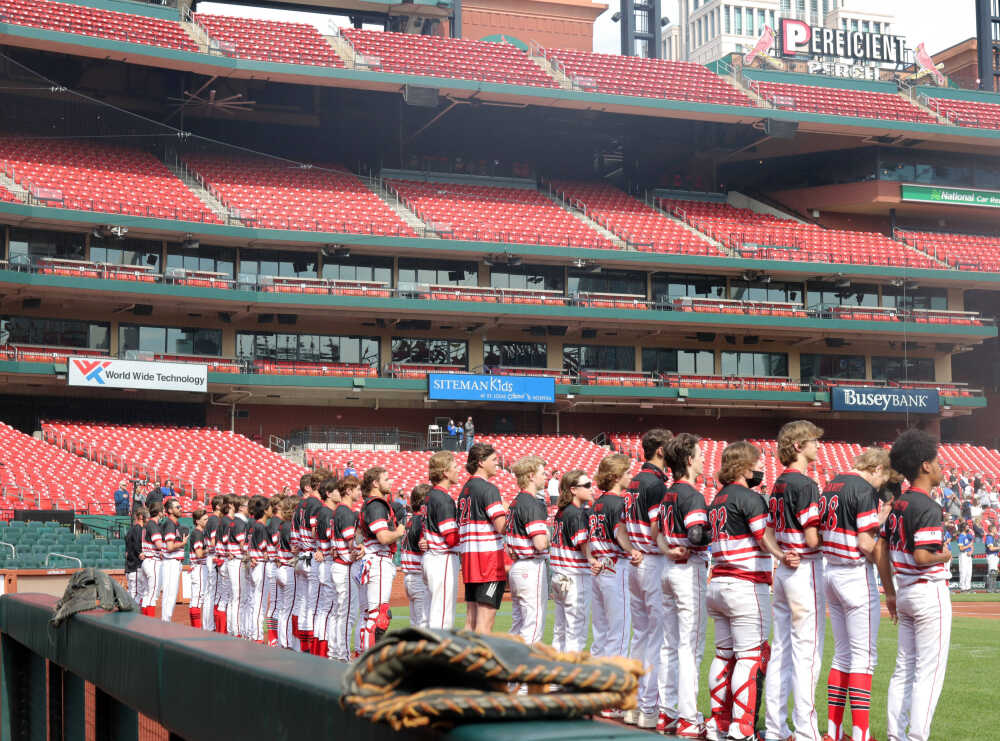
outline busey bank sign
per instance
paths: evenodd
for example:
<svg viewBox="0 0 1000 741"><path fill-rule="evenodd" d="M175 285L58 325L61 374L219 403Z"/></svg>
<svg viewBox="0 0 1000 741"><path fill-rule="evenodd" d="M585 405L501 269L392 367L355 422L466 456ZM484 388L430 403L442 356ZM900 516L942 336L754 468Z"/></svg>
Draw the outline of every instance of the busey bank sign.
<svg viewBox="0 0 1000 741"><path fill-rule="evenodd" d="M855 411L897 413L936 414L939 410L939 398L937 389L893 389L866 387L833 387L832 392L832 411Z"/></svg>
<svg viewBox="0 0 1000 741"><path fill-rule="evenodd" d="M787 57L805 55L812 57L831 57L887 63L898 63L906 61L906 42L904 37L892 35L821 27L812 27L801 21L790 19L782 19L780 26L780 47L782 55Z"/></svg>
<svg viewBox="0 0 1000 741"><path fill-rule="evenodd" d="M555 401L555 382L553 378L504 376L500 375L442 374L430 373L428 377L428 394L430 399L477 401L551 403Z"/></svg>
<svg viewBox="0 0 1000 741"><path fill-rule="evenodd" d="M68 385L96 388L112 388L198 392L207 392L207 365L152 362L80 357L70 357L68 364Z"/></svg>

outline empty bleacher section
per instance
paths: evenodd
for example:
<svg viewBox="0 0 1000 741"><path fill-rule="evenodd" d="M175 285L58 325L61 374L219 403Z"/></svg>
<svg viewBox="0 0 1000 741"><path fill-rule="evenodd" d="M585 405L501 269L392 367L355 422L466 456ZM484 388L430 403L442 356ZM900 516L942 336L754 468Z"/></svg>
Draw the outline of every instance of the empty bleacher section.
<svg viewBox="0 0 1000 741"><path fill-rule="evenodd" d="M0 545L0 559L0 569L67 568L77 566L77 559L85 566L109 569L123 569L125 547L124 540L119 538L96 539L93 533L74 534L70 529L56 522L16 521L0 522Z"/></svg>
<svg viewBox="0 0 1000 741"><path fill-rule="evenodd" d="M215 494L272 495L287 487L292 492L296 491L303 468L242 436L214 429L152 426L126 426L69 422L42 422L44 439L55 446L71 449L82 455L101 460L126 472L161 483L169 479L177 490L188 496L181 499L187 513L195 500L201 502Z"/></svg>
<svg viewBox="0 0 1000 741"><path fill-rule="evenodd" d="M29 193L33 201L43 205L79 210L173 219L192 222L221 223L219 217L211 211L161 162L147 152L85 141L0 137L0 170Z"/></svg>
<svg viewBox="0 0 1000 741"><path fill-rule="evenodd" d="M680 254L721 255L720 251L706 240L681 224L641 201L609 185L594 183L567 181L553 181L551 185L569 204L582 210L587 216L624 240L633 248L644 251Z"/></svg>
<svg viewBox="0 0 1000 741"><path fill-rule="evenodd" d="M0 509L57 509L109 513L113 512L112 495L122 477L118 472L24 434L0 422Z"/></svg>
<svg viewBox="0 0 1000 741"><path fill-rule="evenodd" d="M661 207L728 247L741 256L749 258L814 262L903 266L926 268L942 268L941 264L929 256L914 250L879 233L831 229L735 207L725 203L661 198Z"/></svg>
<svg viewBox="0 0 1000 741"><path fill-rule="evenodd" d="M599 234L585 223L531 187L507 187L491 184L444 182L425 180L418 181L394 177L384 181L386 186L397 194L405 204L444 238L461 240L553 245L576 247L614 249L614 243Z"/></svg>
<svg viewBox="0 0 1000 741"><path fill-rule="evenodd" d="M926 106L957 126L976 128L1000 129L1000 103L993 103L981 101L959 100L941 97L928 97L923 99Z"/></svg>
<svg viewBox="0 0 1000 741"><path fill-rule="evenodd" d="M340 168L298 166L290 162L257 157L234 157L205 153L189 153L183 159L186 165L203 179L206 188L217 198L233 210L245 224L262 228L405 236L415 236L414 232L382 201L354 175Z"/></svg>
<svg viewBox="0 0 1000 741"><path fill-rule="evenodd" d="M775 108L830 115L934 124L938 122L935 117L896 94L844 88L750 80L749 87Z"/></svg>
<svg viewBox="0 0 1000 741"><path fill-rule="evenodd" d="M196 52L198 47L180 24L172 21L135 14L100 9L78 4L55 2L48 0L0 0L0 21L73 34L90 36Z"/></svg>
<svg viewBox="0 0 1000 741"><path fill-rule="evenodd" d="M990 272L1000 272L1000 236L995 236L963 234L955 234L899 229L898 233L906 243L958 269L971 269Z"/></svg>
<svg viewBox="0 0 1000 741"><path fill-rule="evenodd" d="M504 42L474 41L413 34L396 33L346 28L340 32L358 55L356 65L380 71L543 87L557 87L557 83L525 54L513 45Z"/></svg>
<svg viewBox="0 0 1000 741"><path fill-rule="evenodd" d="M755 105L749 98L706 68L698 64L604 54L564 49L545 49L544 56L571 80L575 86L585 91L592 92L751 107Z"/></svg>
<svg viewBox="0 0 1000 741"><path fill-rule="evenodd" d="M261 61L335 67L342 67L343 63L317 29L310 24L195 13L193 18L218 45L219 50L228 55Z"/></svg>

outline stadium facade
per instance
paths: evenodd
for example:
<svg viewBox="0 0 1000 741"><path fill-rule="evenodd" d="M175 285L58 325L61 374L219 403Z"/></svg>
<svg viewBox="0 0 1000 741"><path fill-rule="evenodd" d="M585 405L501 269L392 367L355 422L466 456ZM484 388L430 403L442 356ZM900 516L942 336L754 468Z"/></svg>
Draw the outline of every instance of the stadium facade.
<svg viewBox="0 0 1000 741"><path fill-rule="evenodd" d="M920 424L950 439L998 443L990 408L997 390L1000 241L995 232L1000 173L1000 96L916 82L901 85L745 67L631 59L580 51L349 29L327 37L306 26L233 19L117 0L64 3L3 0L0 165L2 392L6 421L29 432L51 417L210 424L266 439L309 427L393 426L420 431L436 420L474 416L479 430L596 434L660 422L733 437L771 434L783 419L808 414L838 439L887 439L907 424ZM428 374L497 376L497 395L435 398ZM552 378L551 401L532 385Z"/></svg>

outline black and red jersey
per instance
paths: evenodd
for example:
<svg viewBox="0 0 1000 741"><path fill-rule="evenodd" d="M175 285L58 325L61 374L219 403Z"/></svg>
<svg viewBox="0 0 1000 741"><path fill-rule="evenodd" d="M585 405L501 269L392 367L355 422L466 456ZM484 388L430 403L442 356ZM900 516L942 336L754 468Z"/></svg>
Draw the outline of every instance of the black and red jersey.
<svg viewBox="0 0 1000 741"><path fill-rule="evenodd" d="M822 538L822 552L830 565L862 565L868 562L858 547L858 533L876 530L879 526L878 518L879 502L876 490L863 478L852 472L836 475L822 491L820 508L824 513L821 520Z"/></svg>
<svg viewBox="0 0 1000 741"><path fill-rule="evenodd" d="M340 504L334 511L332 541L334 561L343 564L350 564L353 560L352 548L354 544L358 516L348 505Z"/></svg>
<svg viewBox="0 0 1000 741"><path fill-rule="evenodd" d="M245 518L241 515L234 516L229 524L228 538L227 557L231 559L240 559L246 554L247 544L247 538L249 527Z"/></svg>
<svg viewBox="0 0 1000 741"><path fill-rule="evenodd" d="M589 540L589 512L572 504L570 504L558 511L554 519L554 524L550 560L553 572L572 573L589 572L589 563L581 547Z"/></svg>
<svg viewBox="0 0 1000 741"><path fill-rule="evenodd" d="M280 565L285 566L294 566L295 560L295 556L292 550L292 523L289 521L282 521L277 530L277 560Z"/></svg>
<svg viewBox="0 0 1000 741"><path fill-rule="evenodd" d="M627 490L626 505L627 509L625 522L629 540L636 549L647 554L661 554L652 535L652 523L656 521L666 489L667 476L663 470L647 461L630 482Z"/></svg>
<svg viewBox="0 0 1000 741"><path fill-rule="evenodd" d="M210 553L214 553L220 520L219 516L213 514L208 517L203 531L204 533L205 548Z"/></svg>
<svg viewBox="0 0 1000 741"><path fill-rule="evenodd" d="M162 543L162 559L167 560L183 561L184 557L184 548L178 548L169 552L167 549L181 539L177 524L170 517L164 517L160 524Z"/></svg>
<svg viewBox="0 0 1000 741"><path fill-rule="evenodd" d="M729 484L717 493L708 509L708 518L712 533L712 577L735 577L753 582L770 584L772 580L772 556L758 545L765 535L768 524L768 507L763 497L757 492L738 484Z"/></svg>
<svg viewBox="0 0 1000 741"><path fill-rule="evenodd" d="M422 519L424 526L424 536L427 542L429 552L458 553L458 546L449 546L446 541L452 534L457 534L459 529L457 508L455 502L447 492L438 487L433 487L429 493L421 509Z"/></svg>
<svg viewBox="0 0 1000 741"><path fill-rule="evenodd" d="M689 529L698 525L708 528L708 515L704 496L687 481L677 481L667 490L661 503L658 523L660 531L668 545L672 547L684 547L690 550L689 558L704 562L708 561L709 551L708 546L694 546L686 536Z"/></svg>
<svg viewBox="0 0 1000 741"><path fill-rule="evenodd" d="M383 531L397 529L396 516L390 504L383 498L379 496L373 496L364 503L359 517L358 522L364 541L364 545L367 552L386 557L391 557L395 551L395 544L383 544L378 541L377 534Z"/></svg>
<svg viewBox="0 0 1000 741"><path fill-rule="evenodd" d="M316 550L322 552L325 558L331 555L332 549L332 527L334 510L324 505L319 510L316 516L315 523L315 546Z"/></svg>
<svg viewBox="0 0 1000 741"><path fill-rule="evenodd" d="M459 515L460 550L464 583L479 583L505 580L506 576L504 565L504 536L496 531L494 521L505 514L498 488L481 477L472 477L464 485L458 498L457 507Z"/></svg>
<svg viewBox="0 0 1000 741"><path fill-rule="evenodd" d="M147 559L161 559L162 535L159 524L155 519L149 518L142 530L141 547L141 554Z"/></svg>
<svg viewBox="0 0 1000 741"><path fill-rule="evenodd" d="M293 545L297 545L298 549L305 553L312 553L315 549L313 531L318 513L323 506L318 497L310 496L302 500L294 511L292 522L293 530Z"/></svg>
<svg viewBox="0 0 1000 741"><path fill-rule="evenodd" d="M216 535L215 553L220 558L229 558L229 546L230 528L233 518L228 515L223 515L219 520Z"/></svg>
<svg viewBox="0 0 1000 741"><path fill-rule="evenodd" d="M533 538L538 535L548 535L547 518L547 507L540 496L522 491L517 495L510 508L506 523L504 537L507 548L514 560L545 559L545 552L538 552L533 545ZM545 496L544 491L541 496Z"/></svg>
<svg viewBox="0 0 1000 741"><path fill-rule="evenodd" d="M420 514L416 514L411 517L406 527L406 532L402 542L400 567L403 573L422 573L422 553L419 547L419 542L422 536L423 526L423 519Z"/></svg>
<svg viewBox="0 0 1000 741"><path fill-rule="evenodd" d="M598 559L610 558L614 560L625 555L615 539L614 534L615 527L622 521L625 515L626 500L622 496L609 493L604 493L595 499L593 506L588 511L588 526L591 554Z"/></svg>
<svg viewBox="0 0 1000 741"><path fill-rule="evenodd" d="M141 562L139 557L142 551L143 527L135 523L130 528L125 537L125 571L129 573L135 572L140 568Z"/></svg>
<svg viewBox="0 0 1000 741"><path fill-rule="evenodd" d="M250 558L257 562L263 562L267 558L270 540L267 530L267 525L258 521L252 521L247 524L246 553Z"/></svg>
<svg viewBox="0 0 1000 741"><path fill-rule="evenodd" d="M269 539L269 560L277 560L278 540L278 531L283 521L280 517L272 516L266 523Z"/></svg>
<svg viewBox="0 0 1000 741"><path fill-rule="evenodd" d="M944 548L943 541L942 508L921 489L912 488L895 500L881 532L888 544L890 556L899 587L903 588L921 581L948 581L951 575L949 566L943 563L921 566L917 564L913 554L918 548L936 553Z"/></svg>
<svg viewBox="0 0 1000 741"><path fill-rule="evenodd" d="M203 529L195 528L191 533L188 541L190 560L191 566L202 565L206 564L206 554L204 550L206 542ZM203 549L203 554L200 558L195 554L199 547ZM183 549L180 550L183 554Z"/></svg>
<svg viewBox="0 0 1000 741"><path fill-rule="evenodd" d="M771 522L779 546L784 550L798 553L802 559L808 560L820 558L820 548L806 546L804 530L810 527L820 528L820 502L819 489L815 481L795 469L786 469L777 479L772 489L772 494L769 505Z"/></svg>

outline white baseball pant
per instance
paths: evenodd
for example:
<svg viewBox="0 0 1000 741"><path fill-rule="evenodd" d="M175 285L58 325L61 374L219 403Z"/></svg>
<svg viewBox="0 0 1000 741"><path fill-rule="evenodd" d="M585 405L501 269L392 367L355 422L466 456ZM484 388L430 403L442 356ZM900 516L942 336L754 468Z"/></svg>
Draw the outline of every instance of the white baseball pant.
<svg viewBox="0 0 1000 741"><path fill-rule="evenodd" d="M298 640L292 635L292 623L291 619L295 598L297 585L293 566L287 565L278 565L275 574L277 589L277 630L279 647L287 649L298 648Z"/></svg>
<svg viewBox="0 0 1000 741"><path fill-rule="evenodd" d="M353 644L355 653L360 653L361 639L361 632L363 625L363 615L364 593L362 584L362 580L364 573L364 561L360 559L357 561L353 562L351 566L350 577L357 592L358 597L353 615L354 622L353 635Z"/></svg>
<svg viewBox="0 0 1000 741"><path fill-rule="evenodd" d="M227 633L228 631L228 609L229 603L233 596L227 568L228 559L224 559L221 565L215 567L216 579L216 601L218 610L227 615Z"/></svg>
<svg viewBox="0 0 1000 741"><path fill-rule="evenodd" d="M877 661L877 639L880 620L880 601L875 579L874 566L866 562L861 565L827 565L825 575L827 605L834 639L834 652L831 667L845 673L873 674Z"/></svg>
<svg viewBox="0 0 1000 741"><path fill-rule="evenodd" d="M547 597L546 559L543 558L515 560L508 575L514 618L510 632L521 637L529 645L541 641L546 617Z"/></svg>
<svg viewBox="0 0 1000 741"><path fill-rule="evenodd" d="M593 578L592 626L593 638L591 646L591 656L628 656L631 627L630 601L627 597L627 582L630 565L626 560L619 559L611 569L606 568Z"/></svg>
<svg viewBox="0 0 1000 741"><path fill-rule="evenodd" d="M189 574L190 582L190 595L189 608L201 609L202 600L203 578L203 566L199 564L191 565Z"/></svg>
<svg viewBox="0 0 1000 741"><path fill-rule="evenodd" d="M788 738L787 713L789 676L794 697L793 716L795 741L821 741L815 704L815 693L821 670L825 632L825 594L823 560L817 559L803 559L795 570L781 564L774 574L773 629L771 656L766 679L766 738Z"/></svg>
<svg viewBox="0 0 1000 741"><path fill-rule="evenodd" d="M681 718L696 725L701 721L697 708L697 701L700 671L704 650L707 613L705 604L707 587L707 561L692 558L685 563L678 563L666 558L661 579L663 594L664 618L664 633L660 651L659 680L658 686L660 710L673 719Z"/></svg>
<svg viewBox="0 0 1000 741"><path fill-rule="evenodd" d="M243 604L243 587L242 560L235 558L230 558L225 561L224 568L229 588L228 602L226 611L227 633L233 636L240 636L240 609Z"/></svg>
<svg viewBox="0 0 1000 741"><path fill-rule="evenodd" d="M161 620L170 623L175 605L176 605L182 565L180 560L169 558L160 561L161 605Z"/></svg>
<svg viewBox="0 0 1000 741"><path fill-rule="evenodd" d="M959 558L959 588L964 591L971 590L972 575L973 567L973 559L971 553L960 553Z"/></svg>
<svg viewBox="0 0 1000 741"><path fill-rule="evenodd" d="M147 557L141 561L141 569L143 577L144 588L141 594L140 605L143 608L154 606L160 589L160 559Z"/></svg>
<svg viewBox="0 0 1000 741"><path fill-rule="evenodd" d="M706 598L707 611L714 621L716 655L710 668L709 681L714 706L717 701L733 704L732 724L728 727L729 738L741 739L740 716L748 715L754 704L752 693L756 694L752 677L761 665L761 648L767 641L771 626L769 585L731 577L717 577L710 582ZM717 732L720 738L726 735L727 729L716 728L714 716L707 724L710 738ZM721 677L723 685L717 697L715 681Z"/></svg>
<svg viewBox="0 0 1000 741"><path fill-rule="evenodd" d="M359 606L359 586L353 576L356 571L355 564L348 565L334 562L331 566L330 579L335 593L332 612L327 627L327 638L330 658L345 662L350 661L352 633L356 625Z"/></svg>
<svg viewBox="0 0 1000 741"><path fill-rule="evenodd" d="M628 583L630 607L632 622L632 636L630 656L641 661L648 671L640 680L638 691L638 711L648 714L657 712L658 702L658 668L664 623L661 577L665 556L645 552L642 562L637 566L628 566Z"/></svg>
<svg viewBox="0 0 1000 741"><path fill-rule="evenodd" d="M264 589L265 565L262 561L251 568L247 565L241 569L244 581L243 585L245 598L241 618L241 634L248 639L260 642L263 638L261 618L264 605Z"/></svg>
<svg viewBox="0 0 1000 741"><path fill-rule="evenodd" d="M212 556L208 556L203 570L202 587L202 629L208 631L214 631L215 625L215 619L214 610L216 606L217 594L217 573Z"/></svg>
<svg viewBox="0 0 1000 741"><path fill-rule="evenodd" d="M362 597L364 613L360 639L359 650L364 652L375 643L376 622L381 609L387 611L396 570L391 558L372 553L365 556L363 561L362 586Z"/></svg>
<svg viewBox="0 0 1000 741"><path fill-rule="evenodd" d="M331 576L332 560L328 557L318 564L317 574L318 586L316 614L313 625L315 638L320 641L328 640L328 627L336 602L336 594Z"/></svg>
<svg viewBox="0 0 1000 741"><path fill-rule="evenodd" d="M316 631L316 618L319 600L320 582L319 577L320 563L313 557L310 564L307 576L307 590L306 610L303 618L300 618L299 626L301 631L305 631L315 635Z"/></svg>
<svg viewBox="0 0 1000 741"><path fill-rule="evenodd" d="M992 572L997 570L1000 565L1000 554L992 554L987 556L987 575Z"/></svg>
<svg viewBox="0 0 1000 741"><path fill-rule="evenodd" d="M553 595L554 613L553 648L561 652L577 652L582 651L587 642L590 611L592 596L592 576L590 572L568 572L561 572L569 581L565 595Z"/></svg>
<svg viewBox="0 0 1000 741"><path fill-rule="evenodd" d="M410 618L410 624L415 627L428 627L429 599L429 592L421 572L404 574L404 587L409 602Z"/></svg>
<svg viewBox="0 0 1000 741"><path fill-rule="evenodd" d="M422 556L422 570L429 593L428 616L428 628L451 630L454 626L456 597L458 590L458 582L460 567L460 559L458 554L454 553L427 551Z"/></svg>
<svg viewBox="0 0 1000 741"><path fill-rule="evenodd" d="M931 724L946 673L952 618L952 606L947 585L945 581L927 581L898 589L896 604L899 621L897 654L895 669L889 683L887 733L888 741L927 741L930 737Z"/></svg>
<svg viewBox="0 0 1000 741"><path fill-rule="evenodd" d="M293 609L293 613L297 618L297 623L300 634L303 629L306 619L309 590L309 574L310 566L304 561L300 559L296 561L294 568L295 583L295 603Z"/></svg>
<svg viewBox="0 0 1000 741"><path fill-rule="evenodd" d="M126 587L129 594L134 600L138 601L140 594L140 590L139 577L141 573L141 568L133 572L126 572Z"/></svg>
<svg viewBox="0 0 1000 741"><path fill-rule="evenodd" d="M265 617L270 620L276 619L278 608L276 575L278 566L274 561L268 561L265 565L265 596L266 610Z"/></svg>

